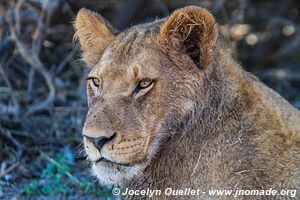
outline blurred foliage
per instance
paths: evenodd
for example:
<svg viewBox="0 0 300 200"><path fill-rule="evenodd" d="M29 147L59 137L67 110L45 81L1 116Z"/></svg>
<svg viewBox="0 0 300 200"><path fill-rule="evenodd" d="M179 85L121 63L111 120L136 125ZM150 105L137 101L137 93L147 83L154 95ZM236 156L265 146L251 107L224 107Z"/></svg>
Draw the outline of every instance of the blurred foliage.
<svg viewBox="0 0 300 200"><path fill-rule="evenodd" d="M72 167L74 164L75 156L69 148L65 148L63 151L52 156L51 157L52 153L48 154L42 153L38 160L34 162L35 167L39 168L41 172L38 179L35 179L24 185L23 188L22 193L26 196L47 195L54 196L59 195L66 196L74 194L83 195L91 195L105 197L110 197L110 190L107 188L102 188L98 186L95 186L93 182L85 177L80 178L75 175L72 175Z"/></svg>
<svg viewBox="0 0 300 200"><path fill-rule="evenodd" d="M285 97L294 105L300 108L300 30L299 26L300 18L300 2L296 0L277 1L271 0L160 0L92 0L86 1L66 0L0 0L0 197L9 198L19 195L21 190L25 196L36 195L68 195L76 193L82 197L83 193L107 197L105 190L94 186L94 181L89 178L85 163L85 157L79 153L71 151L72 156L68 158L64 157L66 148L81 152L82 148L80 136L86 110L85 79L87 71L80 62L79 49L73 42L73 31L72 23L78 10L83 7L99 12L120 30L132 25L150 21L168 16L173 10L187 5L195 5L207 8L214 14L220 26L221 36L227 48L235 49L235 55L243 67L257 76L265 83ZM73 177L79 181L75 184Z"/></svg>

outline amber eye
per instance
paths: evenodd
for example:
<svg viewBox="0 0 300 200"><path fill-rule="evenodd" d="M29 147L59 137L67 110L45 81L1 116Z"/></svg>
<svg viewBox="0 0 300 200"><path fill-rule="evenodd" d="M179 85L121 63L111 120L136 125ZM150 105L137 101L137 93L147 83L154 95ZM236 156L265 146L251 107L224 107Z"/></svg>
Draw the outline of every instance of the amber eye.
<svg viewBox="0 0 300 200"><path fill-rule="evenodd" d="M150 86L153 82L151 79L145 79L141 80L138 84L139 89L144 89Z"/></svg>
<svg viewBox="0 0 300 200"><path fill-rule="evenodd" d="M140 97L145 95L146 94L153 88L155 81L155 80L148 78L144 78L146 79L141 79L136 86L133 92L134 98L136 98L136 99Z"/></svg>
<svg viewBox="0 0 300 200"><path fill-rule="evenodd" d="M101 84L101 83L100 79L93 77L91 77L87 79L91 80L94 87L99 88Z"/></svg>

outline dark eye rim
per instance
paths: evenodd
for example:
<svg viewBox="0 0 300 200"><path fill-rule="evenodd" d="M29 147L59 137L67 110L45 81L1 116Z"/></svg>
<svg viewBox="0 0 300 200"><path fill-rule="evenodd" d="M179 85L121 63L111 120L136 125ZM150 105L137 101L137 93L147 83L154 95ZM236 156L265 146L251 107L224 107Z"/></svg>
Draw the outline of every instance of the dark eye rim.
<svg viewBox="0 0 300 200"><path fill-rule="evenodd" d="M101 80L99 78L95 77L88 77L87 80L91 80L93 84L96 88L99 88L101 84ZM99 84L96 83L95 80L98 80L99 82Z"/></svg>
<svg viewBox="0 0 300 200"><path fill-rule="evenodd" d="M154 82L154 80L150 78L144 78L140 80L139 79L137 86L140 90L145 89L151 86ZM141 82L149 82L149 83L146 87L142 87L141 84Z"/></svg>
<svg viewBox="0 0 300 200"><path fill-rule="evenodd" d="M132 93L132 95L138 94L140 91L145 90L150 87L155 83L155 79L147 78L142 78L144 79L140 79L137 83L135 88ZM141 81L149 81L150 83L150 84L146 86L148 87L141 87L140 84Z"/></svg>

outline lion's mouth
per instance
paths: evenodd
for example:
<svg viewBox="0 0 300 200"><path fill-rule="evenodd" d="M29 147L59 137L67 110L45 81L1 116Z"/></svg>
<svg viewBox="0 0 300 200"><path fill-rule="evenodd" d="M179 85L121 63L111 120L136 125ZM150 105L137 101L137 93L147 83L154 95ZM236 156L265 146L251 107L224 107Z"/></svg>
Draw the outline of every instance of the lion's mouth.
<svg viewBox="0 0 300 200"><path fill-rule="evenodd" d="M103 157L102 157L97 160L93 162L96 164L104 164L114 166L114 165L123 166L130 167L135 165L133 164L124 164L122 163L114 162Z"/></svg>

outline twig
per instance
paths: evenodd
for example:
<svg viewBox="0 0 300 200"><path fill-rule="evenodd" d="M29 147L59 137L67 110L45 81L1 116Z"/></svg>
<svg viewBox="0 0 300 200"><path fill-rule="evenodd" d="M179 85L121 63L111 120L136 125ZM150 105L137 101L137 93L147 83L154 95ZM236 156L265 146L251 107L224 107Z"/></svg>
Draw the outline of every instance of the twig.
<svg viewBox="0 0 300 200"><path fill-rule="evenodd" d="M54 100L55 96L55 89L54 85L52 81L52 77L49 71L44 66L37 55L33 53L29 47L18 38L14 28L13 27L11 23L10 19L7 19L9 26L11 34L12 39L15 41L16 45L18 48L17 49L20 54L26 62L43 76L46 81L47 85L49 89L49 93L46 99L43 101L37 104L30 107L26 113L26 115L28 115L40 110L46 109Z"/></svg>
<svg viewBox="0 0 300 200"><path fill-rule="evenodd" d="M74 56L78 51L78 48L76 47L72 49L72 50L62 62L60 63L55 71L57 72L55 73L60 73L67 64Z"/></svg>
<svg viewBox="0 0 300 200"><path fill-rule="evenodd" d="M16 5L15 8L15 21L16 19L15 24L15 28L18 34L19 33L20 33L21 28L20 25L21 25L20 20L21 22L20 17L20 10L24 2L24 0L19 0Z"/></svg>
<svg viewBox="0 0 300 200"><path fill-rule="evenodd" d="M21 144L14 138L9 130L7 130L3 129L0 125L0 134L1 134L15 145L16 148L17 146L17 159L18 161L21 157L23 153L24 146Z"/></svg>
<svg viewBox="0 0 300 200"><path fill-rule="evenodd" d="M28 79L27 90L27 94L26 98L27 102L31 101L32 99L32 95L33 83L35 72L34 68L32 67L31 67L29 72Z"/></svg>
<svg viewBox="0 0 300 200"><path fill-rule="evenodd" d="M45 38L45 33L48 26L49 26L51 17L53 13L52 11L53 9L53 5L48 11L49 0L46 0L43 4L42 10L40 16L38 20L37 25L35 32L34 37L32 44L32 50L34 53L35 54L39 55L43 42ZM33 79L34 81L35 71L35 70L32 66L28 77L27 94L27 101L30 101L32 97ZM46 17L45 23L44 21L45 15Z"/></svg>
<svg viewBox="0 0 300 200"><path fill-rule="evenodd" d="M17 162L13 164L8 167L2 171L0 173L0 178L1 178L6 174L12 171L21 164L18 162Z"/></svg>
<svg viewBox="0 0 300 200"><path fill-rule="evenodd" d="M17 98L13 89L11 83L8 78L5 72L2 64L0 62L0 75L1 73L3 80L4 78L4 81L8 88L10 96L11 96L12 104L13 104L13 108L12 112L14 113L16 117L18 117L20 108Z"/></svg>
<svg viewBox="0 0 300 200"><path fill-rule="evenodd" d="M47 6L49 2L49 0L45 0L45 2L43 2L43 5L41 13L39 17L37 25L34 36L32 44L32 49L35 54L39 55L40 49L41 49L45 34L45 32L47 24L45 22L44 24L44 19L47 14Z"/></svg>
<svg viewBox="0 0 300 200"><path fill-rule="evenodd" d="M45 38L47 28L49 27L50 21L55 9L57 8L60 2L60 1L55 0L49 1L51 0L44 0L42 8L41 13L38 20L37 25L34 36L34 39L32 43L32 48L34 53L38 55L42 46L43 42Z"/></svg>
<svg viewBox="0 0 300 200"><path fill-rule="evenodd" d="M48 156L43 152L40 152L43 157L47 160L55 165L59 168L63 168L63 166L58 162L52 158ZM81 185L81 182L68 171L63 172L72 180L76 183L76 184Z"/></svg>

